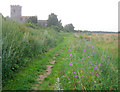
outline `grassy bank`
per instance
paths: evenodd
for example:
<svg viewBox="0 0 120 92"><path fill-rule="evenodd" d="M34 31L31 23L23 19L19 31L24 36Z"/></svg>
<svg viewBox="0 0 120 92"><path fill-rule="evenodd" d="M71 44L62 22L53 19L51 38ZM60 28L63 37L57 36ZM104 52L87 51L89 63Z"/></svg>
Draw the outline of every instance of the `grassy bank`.
<svg viewBox="0 0 120 92"><path fill-rule="evenodd" d="M14 74L24 67L25 67L31 63L35 62L32 60L37 57L40 57L43 53L47 52L51 49L58 45L63 39L63 38L60 33L51 28L43 29L41 28L37 29L33 29L29 27L27 27L23 24L20 24L15 22L8 19L4 19L3 17L2 24L2 58L2 74L3 86L5 86L5 82L10 78L14 78Z"/></svg>

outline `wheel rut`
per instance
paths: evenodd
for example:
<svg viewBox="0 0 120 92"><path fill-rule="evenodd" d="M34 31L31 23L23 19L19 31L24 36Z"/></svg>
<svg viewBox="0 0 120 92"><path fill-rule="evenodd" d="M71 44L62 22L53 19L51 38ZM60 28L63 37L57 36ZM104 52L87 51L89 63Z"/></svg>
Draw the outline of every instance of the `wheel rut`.
<svg viewBox="0 0 120 92"><path fill-rule="evenodd" d="M54 66L56 57L54 56L53 58L54 60L48 63L53 64L51 65L45 65L47 66L46 73L42 74L44 75L39 75L38 79L37 77L38 84L35 84L35 87L32 88L34 89L32 90L37 90L39 85L42 84L42 83L47 76L51 73L52 69L50 69ZM34 91L32 91L34 92L36 91Z"/></svg>

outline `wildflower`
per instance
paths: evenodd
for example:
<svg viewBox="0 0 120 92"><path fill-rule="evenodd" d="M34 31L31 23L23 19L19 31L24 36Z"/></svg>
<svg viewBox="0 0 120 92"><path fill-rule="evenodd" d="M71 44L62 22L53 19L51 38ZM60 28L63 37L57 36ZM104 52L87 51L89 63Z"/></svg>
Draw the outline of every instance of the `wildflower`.
<svg viewBox="0 0 120 92"><path fill-rule="evenodd" d="M80 81L77 81L78 84Z"/></svg>
<svg viewBox="0 0 120 92"><path fill-rule="evenodd" d="M81 74L83 72L81 69Z"/></svg>
<svg viewBox="0 0 120 92"><path fill-rule="evenodd" d="M83 77L83 75L80 76Z"/></svg>
<svg viewBox="0 0 120 92"><path fill-rule="evenodd" d="M74 74L77 74L75 71Z"/></svg>
<svg viewBox="0 0 120 92"><path fill-rule="evenodd" d="M83 57L82 60L84 59Z"/></svg>
<svg viewBox="0 0 120 92"><path fill-rule="evenodd" d="M94 51L93 49L93 53L96 53Z"/></svg>
<svg viewBox="0 0 120 92"><path fill-rule="evenodd" d="M102 70L101 71L102 73Z"/></svg>
<svg viewBox="0 0 120 92"><path fill-rule="evenodd" d="M68 80L70 80L69 77Z"/></svg>
<svg viewBox="0 0 120 92"><path fill-rule="evenodd" d="M68 64L71 66L73 64Z"/></svg>
<svg viewBox="0 0 120 92"><path fill-rule="evenodd" d="M90 58L90 56L87 57Z"/></svg>
<svg viewBox="0 0 120 92"><path fill-rule="evenodd" d="M84 53L86 50L87 49L84 49Z"/></svg>
<svg viewBox="0 0 120 92"><path fill-rule="evenodd" d="M90 47L93 49L93 46Z"/></svg>
<svg viewBox="0 0 120 92"><path fill-rule="evenodd" d="M67 50L71 52L71 50L69 49Z"/></svg>
<svg viewBox="0 0 120 92"><path fill-rule="evenodd" d="M91 56L93 56L92 53Z"/></svg>
<svg viewBox="0 0 120 92"><path fill-rule="evenodd" d="M77 75L74 76L77 77Z"/></svg>
<svg viewBox="0 0 120 92"><path fill-rule="evenodd" d="M98 76L98 74L95 75Z"/></svg>
<svg viewBox="0 0 120 92"><path fill-rule="evenodd" d="M77 67L78 69L78 66Z"/></svg>
<svg viewBox="0 0 120 92"><path fill-rule="evenodd" d="M93 65L92 62L91 65Z"/></svg>
<svg viewBox="0 0 120 92"><path fill-rule="evenodd" d="M97 69L97 66L95 66L94 69Z"/></svg>
<svg viewBox="0 0 120 92"><path fill-rule="evenodd" d="M74 75L73 77L75 77Z"/></svg>
<svg viewBox="0 0 120 92"><path fill-rule="evenodd" d="M71 54L70 52L69 56L73 55Z"/></svg>
<svg viewBox="0 0 120 92"><path fill-rule="evenodd" d="M101 63L98 65L101 66Z"/></svg>

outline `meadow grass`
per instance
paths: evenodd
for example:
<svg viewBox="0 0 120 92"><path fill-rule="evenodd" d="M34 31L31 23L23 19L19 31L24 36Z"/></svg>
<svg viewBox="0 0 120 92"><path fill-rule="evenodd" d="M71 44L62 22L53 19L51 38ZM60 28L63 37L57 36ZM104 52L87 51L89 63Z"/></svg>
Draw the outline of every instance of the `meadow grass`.
<svg viewBox="0 0 120 92"><path fill-rule="evenodd" d="M62 51L60 52L58 52L60 56L57 57L55 67L53 67L52 72L45 80L42 84L39 85L38 89L41 90L41 89L44 90L47 88L47 90L118 90L118 68L117 70L118 63L117 65L118 61L117 53L113 55L112 56L112 50L100 48L98 45L98 43L106 46L106 43L101 43L92 39L91 41L87 41L86 38L80 39L82 37L78 38L73 37L75 36L70 36L69 38L62 48L61 47ZM113 52L117 52L117 45L116 43L114 47L115 51L113 51ZM97 42L97 46L96 44ZM112 46L111 48L113 48ZM92 41L93 40L95 41Z"/></svg>

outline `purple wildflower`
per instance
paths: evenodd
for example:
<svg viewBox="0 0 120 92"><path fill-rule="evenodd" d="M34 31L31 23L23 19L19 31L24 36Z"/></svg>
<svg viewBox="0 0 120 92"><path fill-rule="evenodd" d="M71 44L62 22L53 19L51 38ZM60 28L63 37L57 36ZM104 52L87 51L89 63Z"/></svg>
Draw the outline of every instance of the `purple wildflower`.
<svg viewBox="0 0 120 92"><path fill-rule="evenodd" d="M69 56L73 55L71 54L70 52Z"/></svg>
<svg viewBox="0 0 120 92"><path fill-rule="evenodd" d="M90 58L90 56L87 57Z"/></svg>
<svg viewBox="0 0 120 92"><path fill-rule="evenodd" d="M73 77L75 77L74 75Z"/></svg>
<svg viewBox="0 0 120 92"><path fill-rule="evenodd" d="M97 66L95 66L94 69L97 69Z"/></svg>
<svg viewBox="0 0 120 92"><path fill-rule="evenodd" d="M93 49L93 46L90 47Z"/></svg>
<svg viewBox="0 0 120 92"><path fill-rule="evenodd" d="M92 53L91 56L93 56Z"/></svg>
<svg viewBox="0 0 120 92"><path fill-rule="evenodd" d="M102 70L101 71L102 73Z"/></svg>
<svg viewBox="0 0 120 92"><path fill-rule="evenodd" d="M79 83L79 81L76 82Z"/></svg>
<svg viewBox="0 0 120 92"><path fill-rule="evenodd" d="M86 50L87 49L84 49L84 53Z"/></svg>
<svg viewBox="0 0 120 92"><path fill-rule="evenodd" d="M74 76L77 77L77 75Z"/></svg>
<svg viewBox="0 0 120 92"><path fill-rule="evenodd" d="M101 63L98 65L101 66Z"/></svg>
<svg viewBox="0 0 120 92"><path fill-rule="evenodd" d="M95 75L98 76L98 74Z"/></svg>
<svg viewBox="0 0 120 92"><path fill-rule="evenodd" d="M80 76L83 77L83 75Z"/></svg>
<svg viewBox="0 0 120 92"><path fill-rule="evenodd" d="M75 71L74 74L77 74Z"/></svg>
<svg viewBox="0 0 120 92"><path fill-rule="evenodd" d="M71 66L73 64L68 64Z"/></svg>
<svg viewBox="0 0 120 92"><path fill-rule="evenodd" d="M67 50L71 52L71 50L69 49Z"/></svg>
<svg viewBox="0 0 120 92"><path fill-rule="evenodd" d="M93 65L92 62L91 65Z"/></svg>
<svg viewBox="0 0 120 92"><path fill-rule="evenodd" d="M81 69L81 74L83 72Z"/></svg>
<svg viewBox="0 0 120 92"><path fill-rule="evenodd" d="M78 69L78 66L77 67Z"/></svg>
<svg viewBox="0 0 120 92"><path fill-rule="evenodd" d="M94 51L93 49L93 53L96 53Z"/></svg>
<svg viewBox="0 0 120 92"><path fill-rule="evenodd" d="M68 80L70 80L69 77Z"/></svg>

